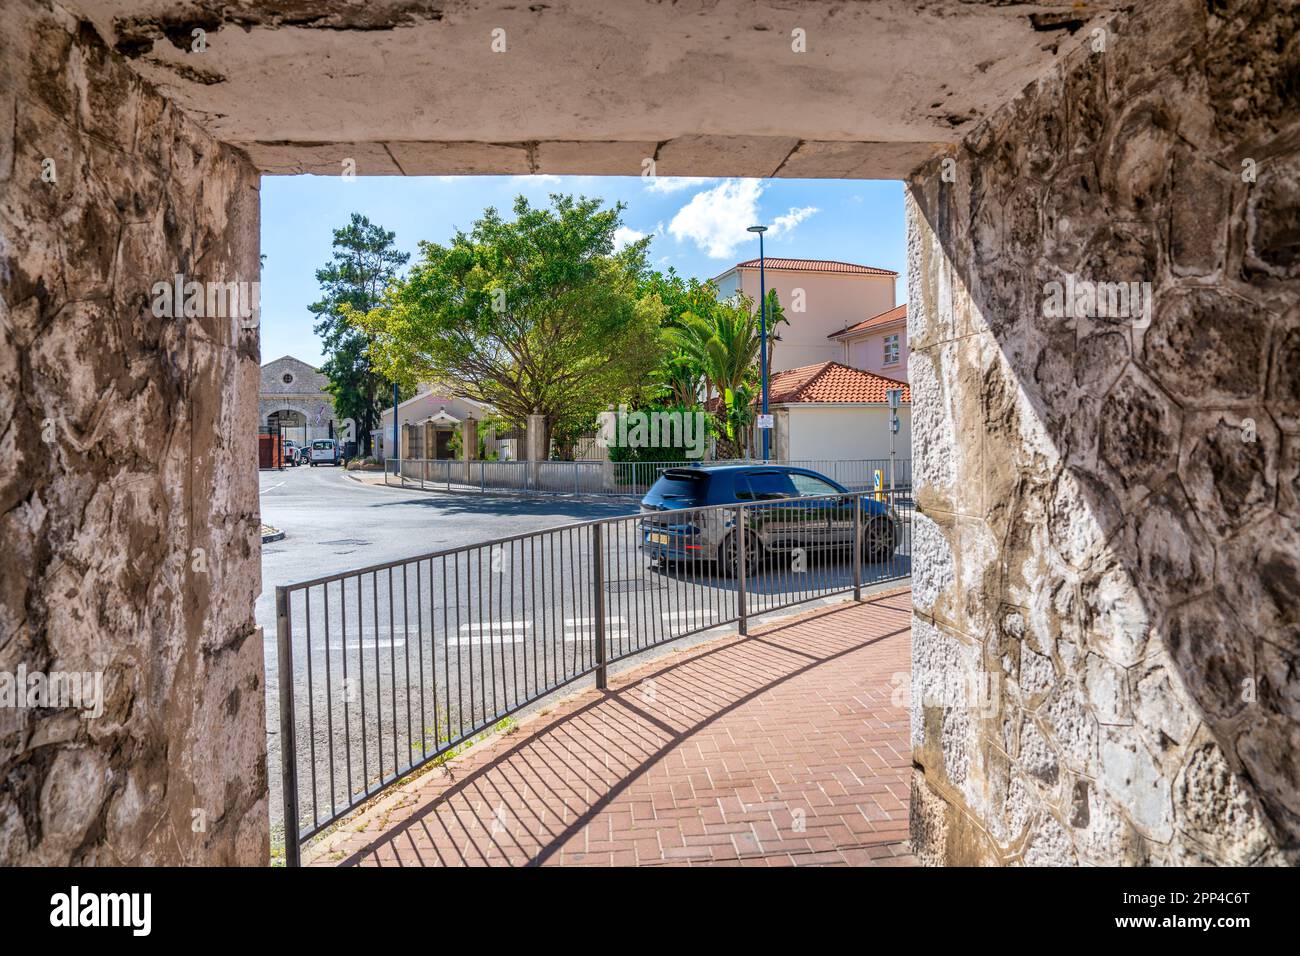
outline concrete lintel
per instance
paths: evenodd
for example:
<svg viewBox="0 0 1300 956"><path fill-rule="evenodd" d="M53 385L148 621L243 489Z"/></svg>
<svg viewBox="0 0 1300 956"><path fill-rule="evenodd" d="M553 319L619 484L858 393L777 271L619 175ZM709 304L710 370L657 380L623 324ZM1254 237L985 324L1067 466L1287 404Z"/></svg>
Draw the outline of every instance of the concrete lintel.
<svg viewBox="0 0 1300 956"><path fill-rule="evenodd" d="M685 136L665 141L574 140L512 143L464 142L323 143L282 141L236 143L264 175L302 174L340 175L349 159L356 175L591 175L644 176L648 160L654 160L654 175L810 178L903 178L948 146L937 142L800 141L787 137L720 136Z"/></svg>

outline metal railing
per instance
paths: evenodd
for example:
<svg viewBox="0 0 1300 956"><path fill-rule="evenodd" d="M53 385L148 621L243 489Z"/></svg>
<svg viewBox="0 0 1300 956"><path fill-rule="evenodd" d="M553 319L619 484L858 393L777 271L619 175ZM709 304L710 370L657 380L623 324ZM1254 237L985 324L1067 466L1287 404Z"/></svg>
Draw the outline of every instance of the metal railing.
<svg viewBox="0 0 1300 956"><path fill-rule="evenodd" d="M605 460L556 461L516 461L397 459L386 462L385 483L428 490L463 491L515 491L533 494L560 494L639 497L645 494L665 469L703 465L763 463L757 460L693 462L616 462ZM852 491L874 489L875 472L881 472L883 488L890 488L891 462L888 458L847 460L813 459L774 461L770 463L808 468L825 475ZM911 459L894 459L892 469L894 490L911 488Z"/></svg>
<svg viewBox="0 0 1300 956"><path fill-rule="evenodd" d="M863 587L911 576L912 502L898 493L883 492L767 500L730 505L657 511L562 526L376 565L276 588L281 777L287 863L298 865L303 843L414 770L453 752L499 722L589 674L602 689L611 664L660 645L728 624L746 634L751 617L844 593L860 598Z"/></svg>

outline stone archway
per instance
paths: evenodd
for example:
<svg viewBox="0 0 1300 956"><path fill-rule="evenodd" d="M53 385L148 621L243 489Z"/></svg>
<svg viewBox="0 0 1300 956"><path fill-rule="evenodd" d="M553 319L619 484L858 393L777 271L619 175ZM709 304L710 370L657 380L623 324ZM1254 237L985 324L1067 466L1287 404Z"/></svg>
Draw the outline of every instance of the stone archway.
<svg viewBox="0 0 1300 956"><path fill-rule="evenodd" d="M1300 833L1296 761L1300 583L1294 546L1300 441L1300 317L1291 219L1298 193L1295 115L1287 104L1297 28L1280 7L1249 20L1232 6L1158 0L1111 22L1120 2L1028 14L1018 5L889 0L862 6L724 1L699 9L561 0L524 9L471 2L453 17L409 3L325 4L320 17L286 23L275 4L252 2L190 22L163 0L12 0L0 14L0 220L3 224L0 404L10 425L0 508L0 651L32 671L64 666L105 672L106 718L93 735L53 714L21 711L0 755L0 861L32 863L262 863L267 858L264 657L251 609L260 585L256 460L258 329L218 318L164 319L148 308L153 280L244 281L258 277L258 177L264 172L391 174L518 173L909 178L910 319L923 361L913 383L918 497L930 520L917 554L916 684L997 669L1008 676L989 716L956 707L915 708L915 845L924 860L1130 861L1132 845L1219 862L1276 860ZM1039 323L1036 285L1045 274L1081 271L1197 287L1125 344ZM1163 672L1152 676L1140 611L1168 602L1171 579L1189 593L1158 630ZM1070 577L1101 539L1122 565L1087 582ZM320 51L340 42L356 54L349 77L335 78ZM1174 744L1157 755L1131 726L1145 719ZM427 90L463 88L469 78L479 95L428 103ZM167 38L187 36L205 30L208 59ZM590 56L607 65L592 96ZM208 556L202 572L182 558L198 547Z"/></svg>
<svg viewBox="0 0 1300 956"><path fill-rule="evenodd" d="M302 410L286 408L271 412L266 417L267 426L278 430L283 438L297 443L298 447L304 447L309 440L308 435L308 426L306 414Z"/></svg>

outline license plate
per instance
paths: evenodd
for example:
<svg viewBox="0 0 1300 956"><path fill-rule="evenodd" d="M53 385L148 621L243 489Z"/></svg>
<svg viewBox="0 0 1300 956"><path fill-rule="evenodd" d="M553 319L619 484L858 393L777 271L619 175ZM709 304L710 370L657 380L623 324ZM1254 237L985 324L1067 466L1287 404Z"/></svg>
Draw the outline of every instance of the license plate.
<svg viewBox="0 0 1300 956"><path fill-rule="evenodd" d="M668 535L660 533L652 533L648 535L648 540L652 543L667 545L671 542Z"/></svg>

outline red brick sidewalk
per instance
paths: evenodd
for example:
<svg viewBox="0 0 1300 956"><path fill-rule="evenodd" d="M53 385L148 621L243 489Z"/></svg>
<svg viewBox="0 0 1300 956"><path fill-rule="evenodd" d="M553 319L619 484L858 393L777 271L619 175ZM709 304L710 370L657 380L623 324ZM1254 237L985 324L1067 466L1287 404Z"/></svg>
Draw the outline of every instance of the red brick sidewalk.
<svg viewBox="0 0 1300 956"><path fill-rule="evenodd" d="M738 637L724 638L654 662L612 679L608 692L586 691L521 724L515 733L491 738L447 766L422 776L314 845L304 856L315 864L427 866L556 864L613 865L701 864L766 865L912 863L907 847L909 747L906 710L891 705L892 675L910 669L910 590L820 610Z"/></svg>

